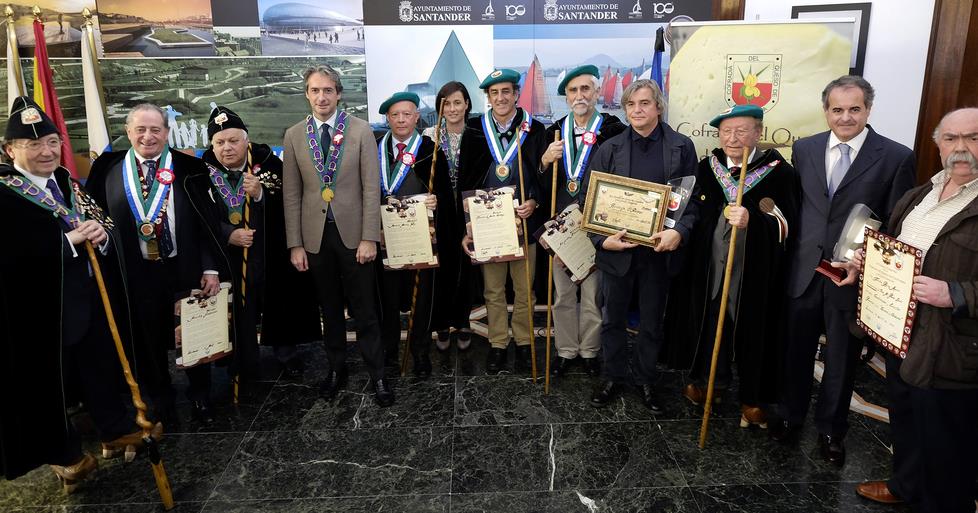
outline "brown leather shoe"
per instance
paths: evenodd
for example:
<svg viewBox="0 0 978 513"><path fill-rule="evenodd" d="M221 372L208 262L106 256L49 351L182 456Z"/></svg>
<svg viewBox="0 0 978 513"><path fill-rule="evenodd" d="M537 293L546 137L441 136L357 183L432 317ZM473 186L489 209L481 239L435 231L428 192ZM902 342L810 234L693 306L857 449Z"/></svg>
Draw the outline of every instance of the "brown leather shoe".
<svg viewBox="0 0 978 513"><path fill-rule="evenodd" d="M857 485L856 490L857 494L872 501L885 504L898 504L905 501L893 495L890 491L885 481L868 481Z"/></svg>
<svg viewBox="0 0 978 513"><path fill-rule="evenodd" d="M741 428L746 428L752 425L756 425L763 429L767 429L767 418L765 413L761 408L754 406L742 404L741 408L742 414L740 425Z"/></svg>
<svg viewBox="0 0 978 513"><path fill-rule="evenodd" d="M699 387L691 383L689 383L683 388L682 395L694 404L697 405L703 405L706 401L707 389ZM720 403L720 397L718 390L714 390L713 404L715 405Z"/></svg>
<svg viewBox="0 0 978 513"><path fill-rule="evenodd" d="M143 436L142 430L138 430L134 432L127 434L109 442L102 443L102 453L103 459L109 459L117 457L124 453L126 462L130 462L134 460L138 451L144 447ZM163 433L163 427L161 422L155 424L150 433L152 438L157 441L161 440Z"/></svg>
<svg viewBox="0 0 978 513"><path fill-rule="evenodd" d="M98 467L97 460L90 454L84 453L81 459L77 462L69 466L49 465L53 471L62 483L65 493L69 494L73 493L80 483L95 471Z"/></svg>

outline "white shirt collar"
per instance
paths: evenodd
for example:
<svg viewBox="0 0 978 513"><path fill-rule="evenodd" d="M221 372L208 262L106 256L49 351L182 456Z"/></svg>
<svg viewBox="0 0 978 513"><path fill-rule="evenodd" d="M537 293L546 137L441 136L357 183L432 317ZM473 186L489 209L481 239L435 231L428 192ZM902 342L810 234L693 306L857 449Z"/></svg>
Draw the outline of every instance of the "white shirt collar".
<svg viewBox="0 0 978 513"><path fill-rule="evenodd" d="M43 190L47 188L47 181L50 179L56 179L53 172L49 177L43 177L39 175L34 174L19 166L15 162L14 167L15 169L31 181L35 185Z"/></svg>
<svg viewBox="0 0 978 513"><path fill-rule="evenodd" d="M754 161L757 156L757 147L753 147L751 152L747 161L749 166L749 163ZM735 164L730 157L727 157L727 168L729 169L735 166L743 167L742 164Z"/></svg>
<svg viewBox="0 0 978 513"><path fill-rule="evenodd" d="M515 118L518 113L517 109L514 109L513 114L509 117L505 123L499 122L495 116L491 114L493 120L496 125L499 132L504 132L509 130L512 125Z"/></svg>
<svg viewBox="0 0 978 513"><path fill-rule="evenodd" d="M332 129L335 129L336 125L336 119L338 115L338 110L334 110L333 114L325 121L321 121L313 115L313 119L317 130L317 132L321 132L322 125L325 123Z"/></svg>
<svg viewBox="0 0 978 513"><path fill-rule="evenodd" d="M850 154L854 155L859 153L861 147L865 142L869 132L869 128L866 125L861 132L846 143L850 148ZM837 137L835 133L830 131L828 146L830 150L835 148L843 142Z"/></svg>
<svg viewBox="0 0 978 513"><path fill-rule="evenodd" d="M948 172L945 169L933 176L930 181L934 186L934 188L941 189L945 186L948 180L949 176ZM972 188L978 185L978 176L976 178L960 186L957 192L959 193Z"/></svg>
<svg viewBox="0 0 978 513"><path fill-rule="evenodd" d="M138 163L139 164L141 165L148 160L157 160L161 157L162 153L156 155L152 157L146 158L142 157L139 153L134 151L135 152L133 152Z"/></svg>

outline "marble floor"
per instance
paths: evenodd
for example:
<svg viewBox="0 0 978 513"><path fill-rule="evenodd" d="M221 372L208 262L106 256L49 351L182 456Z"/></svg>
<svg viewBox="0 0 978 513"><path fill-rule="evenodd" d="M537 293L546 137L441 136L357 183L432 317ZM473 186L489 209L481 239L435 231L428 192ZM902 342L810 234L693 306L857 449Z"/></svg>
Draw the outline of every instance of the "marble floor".
<svg viewBox="0 0 978 513"><path fill-rule="evenodd" d="M587 402L595 382L576 367L574 374L553 382L549 396L525 374L485 375L486 341L478 337L467 352L432 353L435 375L426 381L411 377L394 380L398 403L387 410L376 407L364 373L352 374L348 388L330 405L317 397L316 383L322 378L325 358L321 347L303 347L307 368L301 380L283 380L274 359L265 355L265 380L243 387L239 404L233 406L225 373L215 371L217 420L207 427L191 422L188 403L177 404L183 419L179 426L170 426L161 447L178 512L506 512L724 512L775 513L908 511L869 503L854 495L854 485L862 480L886 478L890 468L886 424L853 414L847 439L848 463L840 470L819 460L811 426L794 448L770 443L764 430L738 428L739 408L730 392L711 421L707 449L697 448L701 411L679 396L685 377L679 372L662 372L657 385L666 412L653 416L631 392L606 409L593 409ZM148 460L141 456L134 462L102 461L98 474L70 497L63 494L51 470L42 467L13 482L0 481L0 511L85 512L128 513L162 511ZM861 369L856 391L885 403L881 378L869 369ZM542 377L543 344L538 351Z"/></svg>

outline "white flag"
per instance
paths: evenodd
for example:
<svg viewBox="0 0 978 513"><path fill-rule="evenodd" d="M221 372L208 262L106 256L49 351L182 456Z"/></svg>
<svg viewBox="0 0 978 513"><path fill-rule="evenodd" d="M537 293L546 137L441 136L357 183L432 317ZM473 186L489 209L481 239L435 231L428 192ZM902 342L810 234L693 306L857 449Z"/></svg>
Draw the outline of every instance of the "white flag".
<svg viewBox="0 0 978 513"><path fill-rule="evenodd" d="M81 43L82 51L82 67L88 137L90 149L89 157L93 160L103 152L111 150L111 142L109 138L105 116L103 96L98 60L92 44L94 40L93 28L91 24L84 24L83 29L83 35Z"/></svg>
<svg viewBox="0 0 978 513"><path fill-rule="evenodd" d="M26 94L26 88L19 57L17 43L16 32L12 22L8 20L7 27L7 50L6 54L8 79L7 94L8 99L7 104L9 117L11 105L16 98Z"/></svg>

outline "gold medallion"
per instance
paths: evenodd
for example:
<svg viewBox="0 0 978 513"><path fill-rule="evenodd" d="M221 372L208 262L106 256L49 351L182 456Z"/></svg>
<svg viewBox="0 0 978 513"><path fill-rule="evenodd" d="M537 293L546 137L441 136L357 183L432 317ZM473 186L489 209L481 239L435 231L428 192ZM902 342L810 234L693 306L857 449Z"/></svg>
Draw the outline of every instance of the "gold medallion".
<svg viewBox="0 0 978 513"><path fill-rule="evenodd" d="M509 166L503 164L499 164L496 168L496 175L501 178L505 178L509 176L510 170Z"/></svg>
<svg viewBox="0 0 978 513"><path fill-rule="evenodd" d="M238 225L242 220L242 215L240 212L234 211L229 214L229 220L232 225Z"/></svg>
<svg viewBox="0 0 978 513"><path fill-rule="evenodd" d="M577 192L579 188L579 181L577 180L572 180L567 182L567 189L569 193L573 194Z"/></svg>
<svg viewBox="0 0 978 513"><path fill-rule="evenodd" d="M730 217L730 213L731 209L730 205L728 205L724 207L723 212L723 216L727 219L731 218Z"/></svg>
<svg viewBox="0 0 978 513"><path fill-rule="evenodd" d="M156 239L152 239L146 242L147 259L152 260L159 260L160 256L158 243Z"/></svg>
<svg viewBox="0 0 978 513"><path fill-rule="evenodd" d="M155 226L151 223L145 222L140 224L139 229L141 236L148 237L152 236L155 231Z"/></svg>
<svg viewBox="0 0 978 513"><path fill-rule="evenodd" d="M334 194L333 190L327 187L322 190L322 198L325 202L329 203L333 198Z"/></svg>

